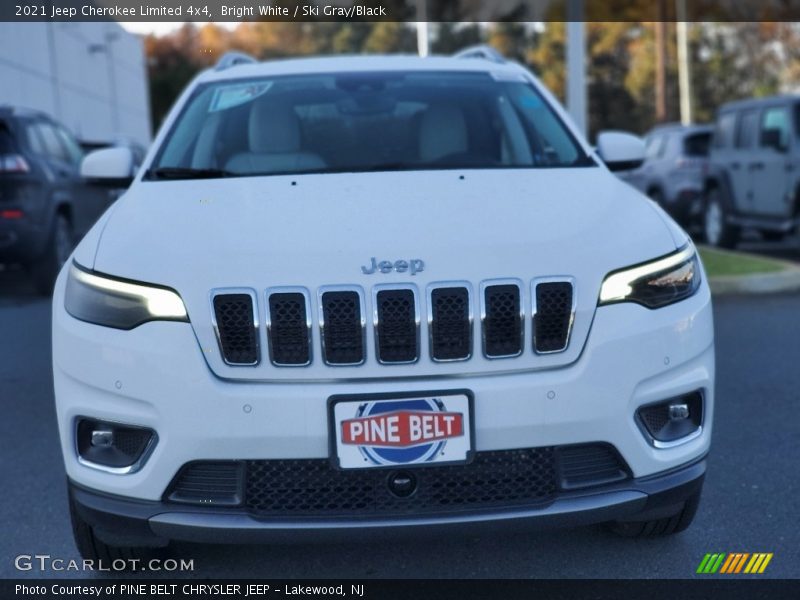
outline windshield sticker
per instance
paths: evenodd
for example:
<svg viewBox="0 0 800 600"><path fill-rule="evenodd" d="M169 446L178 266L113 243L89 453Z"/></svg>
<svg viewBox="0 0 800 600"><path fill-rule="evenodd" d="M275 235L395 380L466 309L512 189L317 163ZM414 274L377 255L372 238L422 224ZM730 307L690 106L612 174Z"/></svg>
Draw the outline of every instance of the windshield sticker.
<svg viewBox="0 0 800 600"><path fill-rule="evenodd" d="M216 112L226 110L250 102L266 93L273 86L272 82L266 82L264 83L251 83L230 85L221 87L216 90L210 104L209 112Z"/></svg>

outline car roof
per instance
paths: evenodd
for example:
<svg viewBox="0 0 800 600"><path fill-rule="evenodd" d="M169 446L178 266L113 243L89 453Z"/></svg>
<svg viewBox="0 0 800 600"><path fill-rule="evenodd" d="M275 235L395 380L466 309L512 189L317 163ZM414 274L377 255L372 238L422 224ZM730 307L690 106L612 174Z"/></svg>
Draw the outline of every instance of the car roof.
<svg viewBox="0 0 800 600"><path fill-rule="evenodd" d="M719 113L735 111L772 105L796 102L800 99L800 95L791 94L778 95L760 98L753 98L734 101L723 104L719 109Z"/></svg>
<svg viewBox="0 0 800 600"><path fill-rule="evenodd" d="M650 130L645 136L648 136L656 134L675 133L684 133L688 135L700 133L713 133L713 126L705 124L694 124L684 125L680 123L669 123L667 124L659 125Z"/></svg>
<svg viewBox="0 0 800 600"><path fill-rule="evenodd" d="M497 75L518 75L526 71L514 62L491 60L487 58L466 58L433 56L421 58L415 55L346 55L344 56L280 59L263 62L236 64L221 70L209 69L198 77L198 82L219 81L229 79L277 75L290 75L312 73L318 74L352 72L387 71L448 71L486 73Z"/></svg>

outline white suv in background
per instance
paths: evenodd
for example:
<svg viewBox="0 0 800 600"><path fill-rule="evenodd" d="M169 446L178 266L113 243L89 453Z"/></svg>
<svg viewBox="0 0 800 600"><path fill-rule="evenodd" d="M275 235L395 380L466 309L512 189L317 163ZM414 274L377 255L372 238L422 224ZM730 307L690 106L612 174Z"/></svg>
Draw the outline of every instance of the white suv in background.
<svg viewBox="0 0 800 600"><path fill-rule="evenodd" d="M53 357L57 410L77 545L85 557L122 557L175 540L270 542L303 535L332 537L386 530L518 528L525 524L610 522L628 536L673 533L690 525L698 504L710 441L714 391L714 356L711 300L697 252L685 233L656 205L608 172L642 161L642 140L618 132L600 135L597 152L587 145L551 94L526 70L480 47L453 57L341 57L257 63L235 54L198 76L178 100L133 184L83 240L58 278L53 306ZM84 176L115 179L130 172L130 155L116 147L86 157Z"/></svg>

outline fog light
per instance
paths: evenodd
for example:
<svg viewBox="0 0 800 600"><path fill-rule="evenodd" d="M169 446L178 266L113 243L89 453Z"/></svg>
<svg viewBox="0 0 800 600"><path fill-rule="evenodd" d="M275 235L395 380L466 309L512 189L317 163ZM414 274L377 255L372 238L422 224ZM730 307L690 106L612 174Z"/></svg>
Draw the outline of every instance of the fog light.
<svg viewBox="0 0 800 600"><path fill-rule="evenodd" d="M636 415L636 421L642 431L653 446L660 448L668 447L687 442L702 433L703 411L703 395L699 390L682 396L643 406L638 409Z"/></svg>
<svg viewBox="0 0 800 600"><path fill-rule="evenodd" d="M95 447L106 448L113 446L114 438L112 430L106 429L100 429L91 431L91 445Z"/></svg>
<svg viewBox="0 0 800 600"><path fill-rule="evenodd" d="M683 403L681 404L670 404L668 407L668 416L671 421L677 421L689 418L689 408L687 404Z"/></svg>
<svg viewBox="0 0 800 600"><path fill-rule="evenodd" d="M76 447L79 461L86 466L114 473L122 474L135 472L141 468L155 445L157 437L154 431L148 428L84 419L79 419L76 429Z"/></svg>

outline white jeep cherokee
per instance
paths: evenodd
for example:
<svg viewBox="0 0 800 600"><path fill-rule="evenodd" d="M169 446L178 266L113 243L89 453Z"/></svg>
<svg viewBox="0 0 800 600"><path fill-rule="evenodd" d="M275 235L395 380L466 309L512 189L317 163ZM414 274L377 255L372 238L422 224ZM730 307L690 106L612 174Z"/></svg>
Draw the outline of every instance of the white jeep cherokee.
<svg viewBox="0 0 800 600"><path fill-rule="evenodd" d="M484 527L611 522L625 535L667 534L687 528L697 508L710 440L715 383L711 299L694 246L662 210L608 171L642 159L639 139L618 132L601 135L597 151L588 146L552 95L524 68L480 48L451 58L341 57L257 63L231 55L193 81L174 107L134 183L82 241L58 278L53 306L53 359L57 411L77 544L84 557L130 556L131 550L165 546L169 540L266 542L305 535L338 537L353 533ZM123 177L130 165L125 149L110 149L86 157L82 172L95 179Z"/></svg>

